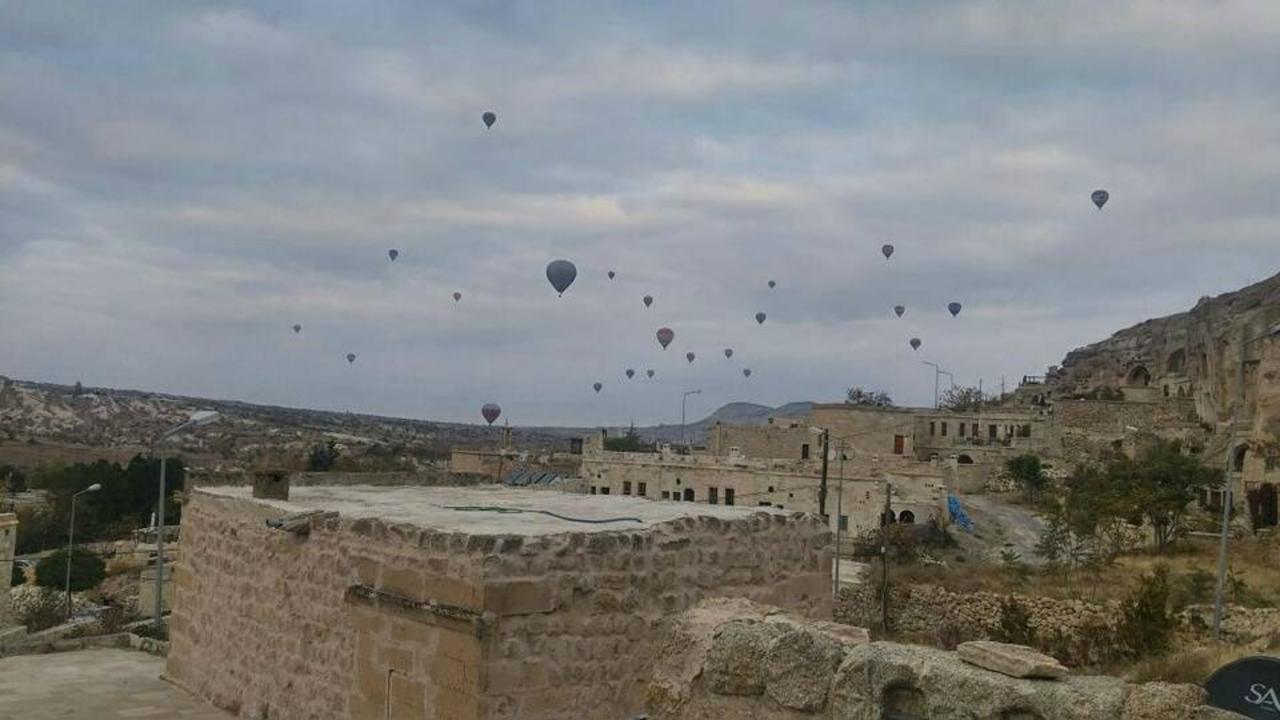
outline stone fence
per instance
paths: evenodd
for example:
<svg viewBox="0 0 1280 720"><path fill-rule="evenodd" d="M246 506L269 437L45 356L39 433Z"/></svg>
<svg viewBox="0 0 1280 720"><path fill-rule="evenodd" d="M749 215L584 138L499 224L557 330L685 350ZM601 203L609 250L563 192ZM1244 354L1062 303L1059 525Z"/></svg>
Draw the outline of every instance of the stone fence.
<svg viewBox="0 0 1280 720"><path fill-rule="evenodd" d="M675 618L659 640L662 651L648 691L650 717L656 720L708 720L724 718L754 718L758 720L871 720L880 718L1045 720L1238 720L1243 716L1205 706L1205 691L1198 686L1162 683L1130 684L1115 677L1071 676L1051 680L1016 677L969 664L956 653L927 647L867 641L865 630L792 618L779 610L739 600L707 600ZM1020 652L1026 649L1003 646L997 652Z"/></svg>

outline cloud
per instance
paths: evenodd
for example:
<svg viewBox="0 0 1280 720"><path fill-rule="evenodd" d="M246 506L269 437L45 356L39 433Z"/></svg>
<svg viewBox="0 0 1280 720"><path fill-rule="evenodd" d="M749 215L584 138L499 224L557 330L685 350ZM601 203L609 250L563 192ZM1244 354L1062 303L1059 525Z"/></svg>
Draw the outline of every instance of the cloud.
<svg viewBox="0 0 1280 720"><path fill-rule="evenodd" d="M1075 346L1266 276L1277 265L1280 81L1280 9L1248 2L936 2L533 5L383 2L361 5L124 2L105 12L92 3L0 10L0 373L449 420L475 420L480 403L498 400L515 423L673 422L681 391L701 387L700 412L727 401L831 400L851 384L884 387L902 402L930 402L933 384L920 359L939 361L967 383L1038 374ZM556 257L573 258L581 274L564 298L551 293L542 269ZM676 347L661 352L652 334L662 324L677 329ZM658 370L655 381L625 381L624 368ZM1113 193L1103 213L1088 202L1097 186ZM952 299L965 303L959 319L945 313ZM479 121L486 109L500 117L492 130ZM899 248L888 262L878 252L885 241Z"/></svg>

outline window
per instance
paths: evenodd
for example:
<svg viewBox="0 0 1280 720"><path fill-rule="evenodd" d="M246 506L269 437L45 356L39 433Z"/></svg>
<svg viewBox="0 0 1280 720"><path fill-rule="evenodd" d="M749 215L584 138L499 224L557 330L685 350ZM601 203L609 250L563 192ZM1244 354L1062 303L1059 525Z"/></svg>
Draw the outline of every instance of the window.
<svg viewBox="0 0 1280 720"><path fill-rule="evenodd" d="M997 430L997 425L991 423L988 427L988 438L991 442L997 440L998 431Z"/></svg>
<svg viewBox="0 0 1280 720"><path fill-rule="evenodd" d="M1018 427L1018 437L1027 438L1031 437L1032 427L1030 424L1023 424Z"/></svg>
<svg viewBox="0 0 1280 720"><path fill-rule="evenodd" d="M602 495L606 495L610 494L610 488L607 486L601 486L600 489L600 494Z"/></svg>
<svg viewBox="0 0 1280 720"><path fill-rule="evenodd" d="M622 494L627 496L631 495L632 485L631 481L623 481L622 486Z"/></svg>
<svg viewBox="0 0 1280 720"><path fill-rule="evenodd" d="M594 495L597 494L597 487L595 486L591 486L590 489L590 494Z"/></svg>
<svg viewBox="0 0 1280 720"><path fill-rule="evenodd" d="M758 501L758 506L767 507L771 507L772 503L768 501Z"/></svg>
<svg viewBox="0 0 1280 720"><path fill-rule="evenodd" d="M966 430L966 425L962 422L958 424L958 429L957 433L959 437L964 437Z"/></svg>
<svg viewBox="0 0 1280 720"><path fill-rule="evenodd" d="M934 436L936 433L936 425L935 421L930 421L929 426L929 432L930 436Z"/></svg>
<svg viewBox="0 0 1280 720"><path fill-rule="evenodd" d="M971 433L970 433L973 438L977 439L979 435L979 424L975 422L971 424Z"/></svg>
<svg viewBox="0 0 1280 720"><path fill-rule="evenodd" d="M838 529L841 531L848 531L848 515L840 515L838 521Z"/></svg>
<svg viewBox="0 0 1280 720"><path fill-rule="evenodd" d="M806 460L810 458L810 446L807 442L801 445L801 459Z"/></svg>
<svg viewBox="0 0 1280 720"><path fill-rule="evenodd" d="M641 497L647 497L647 482L639 482L637 489L637 495Z"/></svg>
<svg viewBox="0 0 1280 720"><path fill-rule="evenodd" d="M708 504L718 504L718 488L714 487L708 487Z"/></svg>
<svg viewBox="0 0 1280 720"><path fill-rule="evenodd" d="M669 492L664 490L665 491L661 491L661 499L670 499L670 494Z"/></svg>
<svg viewBox="0 0 1280 720"><path fill-rule="evenodd" d="M684 501L691 502L695 500L695 491L691 488L686 488L684 491Z"/></svg>
<svg viewBox="0 0 1280 720"><path fill-rule="evenodd" d="M724 491L724 504L730 506L734 505L734 490L731 488L726 488Z"/></svg>
<svg viewBox="0 0 1280 720"><path fill-rule="evenodd" d="M948 424L945 420L941 424L941 436L946 437L948 434Z"/></svg>
<svg viewBox="0 0 1280 720"><path fill-rule="evenodd" d="M899 455L904 454L905 448L905 436L899 434L894 436L893 453Z"/></svg>
<svg viewBox="0 0 1280 720"><path fill-rule="evenodd" d="M775 489L774 486L768 486L767 491L767 492L772 493L776 490Z"/></svg>

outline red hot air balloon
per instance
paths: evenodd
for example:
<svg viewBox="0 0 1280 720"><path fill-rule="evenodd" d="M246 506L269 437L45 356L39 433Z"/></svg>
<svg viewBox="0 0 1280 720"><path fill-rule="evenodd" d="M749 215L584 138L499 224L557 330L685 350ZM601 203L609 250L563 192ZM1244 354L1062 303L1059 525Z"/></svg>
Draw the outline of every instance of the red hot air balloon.
<svg viewBox="0 0 1280 720"><path fill-rule="evenodd" d="M501 414L501 407L495 403L487 403L480 408L482 416L490 426L496 421Z"/></svg>
<svg viewBox="0 0 1280 720"><path fill-rule="evenodd" d="M667 327L662 327L657 331L656 336L658 341L664 350L667 348L674 338L674 331Z"/></svg>

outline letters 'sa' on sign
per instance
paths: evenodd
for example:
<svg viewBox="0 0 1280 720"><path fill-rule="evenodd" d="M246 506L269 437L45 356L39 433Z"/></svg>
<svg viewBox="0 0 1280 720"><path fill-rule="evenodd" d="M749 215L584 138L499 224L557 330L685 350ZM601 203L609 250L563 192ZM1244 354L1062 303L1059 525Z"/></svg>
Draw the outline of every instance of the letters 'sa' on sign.
<svg viewBox="0 0 1280 720"><path fill-rule="evenodd" d="M1204 684L1208 694L1208 704L1256 719L1280 720L1280 658L1255 656L1230 663L1220 668L1211 675Z"/></svg>

